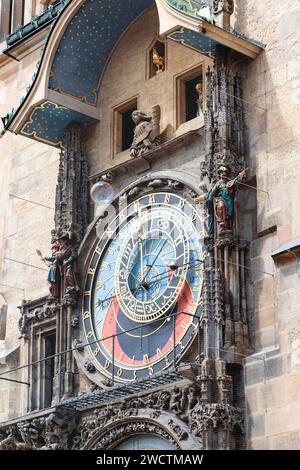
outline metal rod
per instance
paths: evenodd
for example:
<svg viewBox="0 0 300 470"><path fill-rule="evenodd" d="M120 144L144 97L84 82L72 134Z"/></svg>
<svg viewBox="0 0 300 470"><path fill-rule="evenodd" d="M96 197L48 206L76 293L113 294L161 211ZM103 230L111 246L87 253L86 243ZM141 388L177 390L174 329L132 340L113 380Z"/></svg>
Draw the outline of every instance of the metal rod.
<svg viewBox="0 0 300 470"><path fill-rule="evenodd" d="M250 101L245 99L243 99L235 95L231 94L227 92L226 93L227 95L234 98L238 100L246 103L252 106L253 107L260 109L265 112L268 112L268 110L256 104L254 104Z"/></svg>
<svg viewBox="0 0 300 470"><path fill-rule="evenodd" d="M1 283L0 282L0 286L2 286L8 288L17 290L22 291L25 293L25 290L20 288L15 287Z"/></svg>
<svg viewBox="0 0 300 470"><path fill-rule="evenodd" d="M17 383L22 384L29 386L30 386L30 383L29 382L25 382L17 380L10 379L1 377L0 376L0 380L4 380L5 381Z"/></svg>
<svg viewBox="0 0 300 470"><path fill-rule="evenodd" d="M176 315L177 314L173 315L173 348L173 357L174 369L176 369Z"/></svg>
<svg viewBox="0 0 300 470"><path fill-rule="evenodd" d="M114 372L115 366L115 335L113 335L112 338L112 385L114 385L115 381L115 370Z"/></svg>
<svg viewBox="0 0 300 470"><path fill-rule="evenodd" d="M30 267L40 270L48 272L48 270L47 269L38 267L30 264L13 259L6 257L2 258L5 260L6 260L19 264L20 264Z"/></svg>
<svg viewBox="0 0 300 470"><path fill-rule="evenodd" d="M36 201L29 200L13 194L9 194L9 196L26 202L32 203L32 204L36 205L53 210L54 211L55 209L46 205L40 203L34 202Z"/></svg>
<svg viewBox="0 0 300 470"><path fill-rule="evenodd" d="M269 195L269 192L265 190L263 190L259 188L252 186L242 182L239 182L239 186L244 186L248 188L252 189L258 192L258 191L261 192L265 193L265 194ZM231 181L231 178L225 176L223 177L229 181Z"/></svg>

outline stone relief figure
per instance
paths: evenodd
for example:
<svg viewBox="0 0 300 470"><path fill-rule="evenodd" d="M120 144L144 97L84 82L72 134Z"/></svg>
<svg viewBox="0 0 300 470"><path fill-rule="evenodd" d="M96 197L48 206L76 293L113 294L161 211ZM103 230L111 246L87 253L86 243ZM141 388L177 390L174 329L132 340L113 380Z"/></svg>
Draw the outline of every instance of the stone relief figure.
<svg viewBox="0 0 300 470"><path fill-rule="evenodd" d="M152 117L148 116L144 113L138 110L132 112L132 119L135 125L134 134L134 138L131 147L130 151L130 155L133 159L139 157L146 152L158 146L159 144L158 138L160 134L160 108L158 105L153 107Z"/></svg>
<svg viewBox="0 0 300 470"><path fill-rule="evenodd" d="M214 0L213 3L213 10L215 14L221 12L221 11L225 11L227 13L232 14L234 11L234 0Z"/></svg>
<svg viewBox="0 0 300 470"><path fill-rule="evenodd" d="M77 268L76 264L77 256L77 252L72 243L67 233L62 233L57 239L59 247L59 250L57 254L57 258L58 264L60 268L60 272L63 279L63 294L68 296L69 295L77 294L80 290L77 279Z"/></svg>
<svg viewBox="0 0 300 470"><path fill-rule="evenodd" d="M52 413L46 418L45 425L45 439L46 445L41 448L41 450L63 450L68 449L68 441L70 437L76 426L75 422L76 420L75 416L67 415L62 412L58 411Z"/></svg>
<svg viewBox="0 0 300 470"><path fill-rule="evenodd" d="M174 387L173 392L171 396L170 405L170 411L172 411L177 415L179 415L181 412L181 404L182 392L178 387Z"/></svg>
<svg viewBox="0 0 300 470"><path fill-rule="evenodd" d="M156 74L160 74L159 73L164 71L165 69L165 58L159 54L157 50L154 48L153 47L152 54L152 59L153 63L156 67Z"/></svg>
<svg viewBox="0 0 300 470"><path fill-rule="evenodd" d="M47 278L49 286L50 296L48 297L55 298L59 298L60 292L60 279L59 270L57 262L57 255L59 250L59 246L56 242L51 244L51 256L43 257L41 251L37 249L36 251L40 259L49 267L48 278Z"/></svg>
<svg viewBox="0 0 300 470"><path fill-rule="evenodd" d="M244 170L237 175L237 177L231 180L229 179L230 171L229 166L221 165L218 170L218 180L208 194L207 199L209 218L209 234L213 236L214 230L214 221L216 220L217 223L218 233L231 232L233 228L234 212L234 201L237 188L242 181L244 180L247 169Z"/></svg>

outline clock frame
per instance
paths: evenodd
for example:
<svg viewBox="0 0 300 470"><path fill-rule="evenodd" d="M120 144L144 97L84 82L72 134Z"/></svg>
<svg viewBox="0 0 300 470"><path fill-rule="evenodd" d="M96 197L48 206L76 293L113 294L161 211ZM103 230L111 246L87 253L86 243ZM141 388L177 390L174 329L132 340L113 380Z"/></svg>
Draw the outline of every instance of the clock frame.
<svg viewBox="0 0 300 470"><path fill-rule="evenodd" d="M191 197L181 191L176 191L165 188L140 195L123 207L108 224L91 252L85 276L81 318L82 339L88 344L87 350L89 359L101 376L122 383L128 383L149 377L171 367L181 357L186 353L197 334L202 312L202 293L203 273L206 255L204 242L205 230L205 218L202 208L196 205ZM145 262L150 270L143 285L139 262L134 260L134 256L139 257L139 229L142 233ZM168 277L167 285L159 285L158 281L153 281L155 270L157 279ZM146 316L143 305L150 306L155 303L156 307ZM161 237L156 248L153 234L160 232ZM165 245L174 256L167 259L165 248L160 249ZM167 228L164 223L159 228L159 220L171 222ZM129 300L136 302L131 314ZM168 294L171 289L173 293L168 302Z"/></svg>

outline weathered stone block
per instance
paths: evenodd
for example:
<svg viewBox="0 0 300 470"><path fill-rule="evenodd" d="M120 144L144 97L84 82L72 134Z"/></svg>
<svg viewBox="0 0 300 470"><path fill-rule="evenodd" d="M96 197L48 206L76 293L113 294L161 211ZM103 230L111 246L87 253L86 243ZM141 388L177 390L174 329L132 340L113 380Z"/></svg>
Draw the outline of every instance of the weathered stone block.
<svg viewBox="0 0 300 470"><path fill-rule="evenodd" d="M248 419L247 424L248 434L250 439L252 439L260 436L264 436L265 432L265 419L263 415L253 415L249 418Z"/></svg>
<svg viewBox="0 0 300 470"><path fill-rule="evenodd" d="M245 372L245 380L246 386L250 386L261 382L264 380L264 368L263 361L257 361L257 363L250 365L247 366Z"/></svg>
<svg viewBox="0 0 300 470"><path fill-rule="evenodd" d="M270 438L271 444L271 448L274 450L299 450L300 446L300 439L299 435L300 435L299 431L295 431L297 432L293 432L281 434L277 436L273 437Z"/></svg>

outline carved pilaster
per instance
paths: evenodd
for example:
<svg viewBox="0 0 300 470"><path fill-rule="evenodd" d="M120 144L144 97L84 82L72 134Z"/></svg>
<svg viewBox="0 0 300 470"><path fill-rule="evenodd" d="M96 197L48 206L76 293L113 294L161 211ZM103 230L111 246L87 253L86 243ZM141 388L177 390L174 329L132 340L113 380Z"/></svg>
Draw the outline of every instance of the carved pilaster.
<svg viewBox="0 0 300 470"><path fill-rule="evenodd" d="M88 165L86 156L81 141L81 129L79 123L71 123L65 135L64 148L61 152L60 157L56 194L55 217L55 229L57 232L63 230L68 230L73 237L76 236L76 242L79 243L83 237L85 229L88 223L89 206L88 187Z"/></svg>
<svg viewBox="0 0 300 470"><path fill-rule="evenodd" d="M206 141L206 159L202 166L202 172L203 176L207 175L210 182L215 183L218 178L218 168L222 165L228 166L234 175L238 173L245 167L244 152L244 118L243 103L241 100L241 86L239 74L233 70L228 63L225 53L216 58L215 66L214 70L208 69L207 78L206 110L205 117Z"/></svg>

